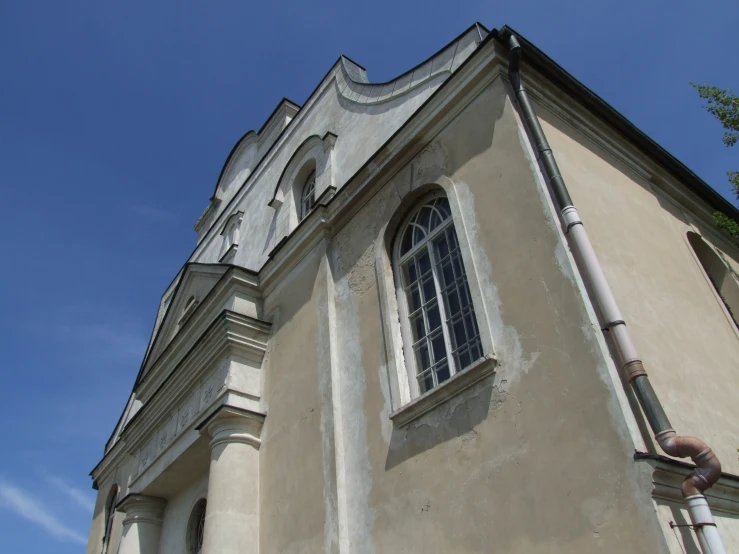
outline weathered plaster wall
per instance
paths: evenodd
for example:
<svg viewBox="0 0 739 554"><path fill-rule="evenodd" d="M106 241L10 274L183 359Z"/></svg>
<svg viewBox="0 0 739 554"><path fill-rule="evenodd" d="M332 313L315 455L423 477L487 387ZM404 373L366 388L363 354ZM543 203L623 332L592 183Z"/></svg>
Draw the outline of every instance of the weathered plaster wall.
<svg viewBox="0 0 739 554"><path fill-rule="evenodd" d="M184 553L189 552L187 542L188 523L195 504L202 498L207 498L208 480L208 473L206 468L206 472L199 475L193 475L191 483L182 483L181 491L167 498L167 504L164 513L162 528L160 537L159 552L164 553Z"/></svg>
<svg viewBox="0 0 739 554"><path fill-rule="evenodd" d="M726 472L739 473L736 449L739 444L739 383L736 365L739 355L739 338L692 252L686 237L691 222L696 220L663 194L655 193L656 187L584 136L542 107L539 112L562 172L588 231L597 254L657 392L674 427L679 433L702 437L717 453Z"/></svg>
<svg viewBox="0 0 739 554"><path fill-rule="evenodd" d="M502 85L498 80L435 139L438 159L454 185L459 210L464 210L469 238L493 330L499 366L495 374L404 429L395 429L389 419L393 406L374 263L375 242L409 190L435 171L412 165L396 174L334 238L331 259L335 292L337 363L340 370L341 422L344 432L340 453L345 486L338 485L339 511L346 509L345 525L339 531L354 552L477 552L498 549L509 552L563 551L664 552L649 496L648 474L630 460L633 448L596 335L571 269L563 266L560 238L518 135L518 124Z"/></svg>
<svg viewBox="0 0 739 554"><path fill-rule="evenodd" d="M298 266L265 301L265 312L272 315L273 325L269 361L265 370L264 402L268 414L262 432L260 455L261 551L282 553L321 552L331 539L333 472L334 453L331 438L333 431L330 416L331 398L325 387L327 366L320 364L324 338L318 335L321 313L325 308L325 277L321 268L322 250L318 248L310 252Z"/></svg>

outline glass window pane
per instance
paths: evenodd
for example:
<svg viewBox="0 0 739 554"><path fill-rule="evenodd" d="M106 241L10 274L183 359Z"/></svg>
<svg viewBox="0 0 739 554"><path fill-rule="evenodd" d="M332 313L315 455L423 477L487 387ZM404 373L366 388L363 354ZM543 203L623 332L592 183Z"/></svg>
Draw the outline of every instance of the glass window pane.
<svg viewBox="0 0 739 554"><path fill-rule="evenodd" d="M412 285L407 291L407 297L408 303L409 313L412 313L421 307L422 304L419 289L417 285Z"/></svg>
<svg viewBox="0 0 739 554"><path fill-rule="evenodd" d="M415 342L426 335L425 324L423 314L420 310L417 315L411 317L411 326L413 333L414 342Z"/></svg>
<svg viewBox="0 0 739 554"><path fill-rule="evenodd" d="M431 268L431 263L429 255L425 248L417 255L418 270L421 276L425 275Z"/></svg>
<svg viewBox="0 0 739 554"><path fill-rule="evenodd" d="M449 241L450 249L455 250L458 246L458 241L457 237L456 232L453 225L446 230L446 234Z"/></svg>
<svg viewBox="0 0 739 554"><path fill-rule="evenodd" d="M440 366L436 369L437 382L440 383L446 381L450 376L449 365L445 362Z"/></svg>
<svg viewBox="0 0 739 554"><path fill-rule="evenodd" d="M435 287L432 275L423 280L422 286L423 294L423 299L424 303L432 300L436 298Z"/></svg>
<svg viewBox="0 0 739 554"><path fill-rule="evenodd" d="M418 369L419 371L423 371L431 366L428 348L425 341L424 341L416 347L416 358Z"/></svg>
<svg viewBox="0 0 739 554"><path fill-rule="evenodd" d="M418 277L416 268L415 264L412 259L405 265L406 277L407 281L405 282L408 284L412 284L416 281Z"/></svg>
<svg viewBox="0 0 739 554"><path fill-rule="evenodd" d="M442 284L442 287L446 288L449 284L453 283L455 279L453 270L451 260L447 259L442 265L441 270L440 280Z"/></svg>
<svg viewBox="0 0 739 554"><path fill-rule="evenodd" d="M436 301L427 308L427 313L429 329L429 333L435 330L441 326L441 317L438 305Z"/></svg>
<svg viewBox="0 0 739 554"><path fill-rule="evenodd" d="M429 370L418 376L419 389L420 389L421 395L434 387L433 376L433 370Z"/></svg>
<svg viewBox="0 0 739 554"><path fill-rule="evenodd" d="M451 211L449 206L448 199L444 197L439 197L435 203L435 208L443 214L445 218L451 217Z"/></svg>
<svg viewBox="0 0 739 554"><path fill-rule="evenodd" d="M418 225L422 226L426 231L430 230L429 222L430 218L432 212L430 208L426 207L422 207L419 213L417 220Z"/></svg>
<svg viewBox="0 0 739 554"><path fill-rule="evenodd" d="M447 240L445 234L442 234L435 242L437 257L438 260L443 260L449 253L449 248Z"/></svg>
<svg viewBox="0 0 739 554"><path fill-rule="evenodd" d="M460 318L455 320L452 324L452 341L455 346L459 346L464 345L467 341L466 333L463 320L464 319Z"/></svg>
<svg viewBox="0 0 739 554"><path fill-rule="evenodd" d="M434 361L437 362L446 358L446 347L442 333L439 333L431 339L432 347L433 351Z"/></svg>
<svg viewBox="0 0 739 554"><path fill-rule="evenodd" d="M400 254L402 256L412 248L413 244L413 228L409 225L403 234L403 238L401 243Z"/></svg>
<svg viewBox="0 0 739 554"><path fill-rule="evenodd" d="M401 256L415 249L414 255L399 268L400 276L408 301L407 325L403 325L403 332L408 333L415 360L415 371L420 391L425 392L451 377L453 373L448 357L453 356L456 371L460 371L482 356L479 332L456 233L452 223L448 199L438 196L419 208L401 234ZM437 229L443 225L443 230L436 235L432 244L428 244L429 230ZM443 306L439 306L439 295L443 298ZM451 342L452 352L446 350ZM435 262L432 268L432 254Z"/></svg>
<svg viewBox="0 0 739 554"><path fill-rule="evenodd" d="M445 297L446 303L447 313L447 317L452 317L456 315L461 309L458 293L456 287L451 287L447 292Z"/></svg>
<svg viewBox="0 0 739 554"><path fill-rule="evenodd" d="M454 272L456 277L460 277L464 276L464 272L462 267L462 263L457 251L456 250L457 254L452 257L454 269Z"/></svg>

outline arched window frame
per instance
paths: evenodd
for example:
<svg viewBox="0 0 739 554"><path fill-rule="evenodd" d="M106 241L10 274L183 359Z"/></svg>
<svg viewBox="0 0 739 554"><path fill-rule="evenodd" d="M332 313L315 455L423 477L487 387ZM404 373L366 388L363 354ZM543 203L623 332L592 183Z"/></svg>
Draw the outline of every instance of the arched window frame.
<svg viewBox="0 0 739 554"><path fill-rule="evenodd" d="M233 214L227 219L221 232L223 239L221 250L221 258L218 260L222 263L227 263L231 262L239 243L240 237L240 228L243 218L243 210Z"/></svg>
<svg viewBox="0 0 739 554"><path fill-rule="evenodd" d="M703 238L701 234L690 230L684 237L704 277L710 286L711 290L735 335L739 338L739 290L739 284L732 269L711 244ZM711 260L704 260L705 255L711 256ZM722 271L724 275L718 275L718 271Z"/></svg>
<svg viewBox="0 0 739 554"><path fill-rule="evenodd" d="M188 521L186 533L187 533L186 540L188 554L200 554L202 550L205 520L207 509L207 502L205 498L200 498L194 505L191 511Z"/></svg>
<svg viewBox="0 0 739 554"><path fill-rule="evenodd" d="M334 148L337 138L335 134L328 132L322 137L312 135L304 140L297 148L287 163L277 183L274 194L268 205L275 210L275 232L273 236L274 244L278 244L283 239L295 230L304 217L303 203L303 194L308 177L311 173L315 173L313 210L317 202L327 198L335 192L334 181Z"/></svg>
<svg viewBox="0 0 739 554"><path fill-rule="evenodd" d="M452 377L463 372L485 356L480 334L480 328L472 294L469 289L468 270L463 259L457 228L447 194L440 188L417 199L402 222L397 228L392 247L392 267L401 331L406 371L412 399L432 391ZM430 368L419 371L418 360L414 346L411 313L408 303L404 266L425 250L428 254L431 266L430 270L434 288L435 301L439 312L440 326L429 331L429 317L424 308L414 311L418 315L420 310L426 335L415 344L434 336L433 340L438 340L439 327L443 338L446 364L449 375L441 383L433 367L441 361L434 359ZM461 270L461 286L467 289L463 291L458 288L457 294L465 294L468 302L464 309L471 318L474 329L474 340L468 342L470 349L470 360L466 363L454 356L465 346L458 346L455 350L451 331L448 326L447 315L448 298L443 293L453 285L457 287L458 278L442 287L443 278L437 265L438 261L433 245L443 234L448 241L450 229L456 240L456 245L451 248L455 251ZM401 255L402 244L406 231L423 207L441 198L445 199L449 214L419 242ZM432 386L428 386L429 381L425 380L426 386L420 387L418 376L430 371ZM434 300L427 300L423 305L430 305ZM433 350L432 344L427 343L428 349ZM467 324L463 323L467 334ZM433 355L429 353L431 360Z"/></svg>
<svg viewBox="0 0 739 554"><path fill-rule="evenodd" d="M299 220L302 220L311 212L315 205L316 201L316 172L314 169L306 179L301 192L301 196Z"/></svg>
<svg viewBox="0 0 739 554"><path fill-rule="evenodd" d="M115 508L118 502L119 488L116 484L113 484L106 500L105 509L105 517L103 539L103 554L107 554L110 545L110 541L114 524L115 514Z"/></svg>

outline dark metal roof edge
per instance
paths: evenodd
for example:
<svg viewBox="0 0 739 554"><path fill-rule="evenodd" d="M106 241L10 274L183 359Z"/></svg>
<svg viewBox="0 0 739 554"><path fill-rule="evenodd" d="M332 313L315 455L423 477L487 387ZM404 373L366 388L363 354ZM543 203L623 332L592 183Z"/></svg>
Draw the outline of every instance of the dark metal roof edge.
<svg viewBox="0 0 739 554"><path fill-rule="evenodd" d="M522 46L522 57L526 63L556 84L563 90L593 112L655 160L706 203L714 209L723 212L739 222L739 210L701 178L604 100L596 94L519 33L506 24L499 30L494 29L490 32L503 43L510 34L515 34Z"/></svg>

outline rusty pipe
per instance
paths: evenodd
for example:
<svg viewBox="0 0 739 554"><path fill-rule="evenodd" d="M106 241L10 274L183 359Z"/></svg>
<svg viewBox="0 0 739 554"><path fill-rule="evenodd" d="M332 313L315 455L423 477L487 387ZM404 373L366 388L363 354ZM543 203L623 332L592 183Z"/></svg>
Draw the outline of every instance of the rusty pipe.
<svg viewBox="0 0 739 554"><path fill-rule="evenodd" d="M684 498L696 495L700 495L718 481L721 473L721 463L710 447L698 438L689 436L678 436L673 429L668 429L657 434L655 438L660 445L663 451L669 455L680 458L690 457L696 467L683 482L681 487Z"/></svg>
<svg viewBox="0 0 739 554"><path fill-rule="evenodd" d="M590 286L593 302L599 312L604 330L610 333L622 372L631 386L657 441L666 454L677 457L690 457L697 466L682 484L682 494L704 554L726 554L703 492L717 482L721 472L721 464L711 449L701 439L679 436L672 428L662 405L652 386L596 255L583 224L573 203L550 146L533 107L520 75L521 46L516 36L506 27L501 32L495 31L501 41L507 44L510 54L508 69L509 80L518 104L531 146L535 153L548 187L559 209L564 230L570 244L579 254L576 258L578 267Z"/></svg>

